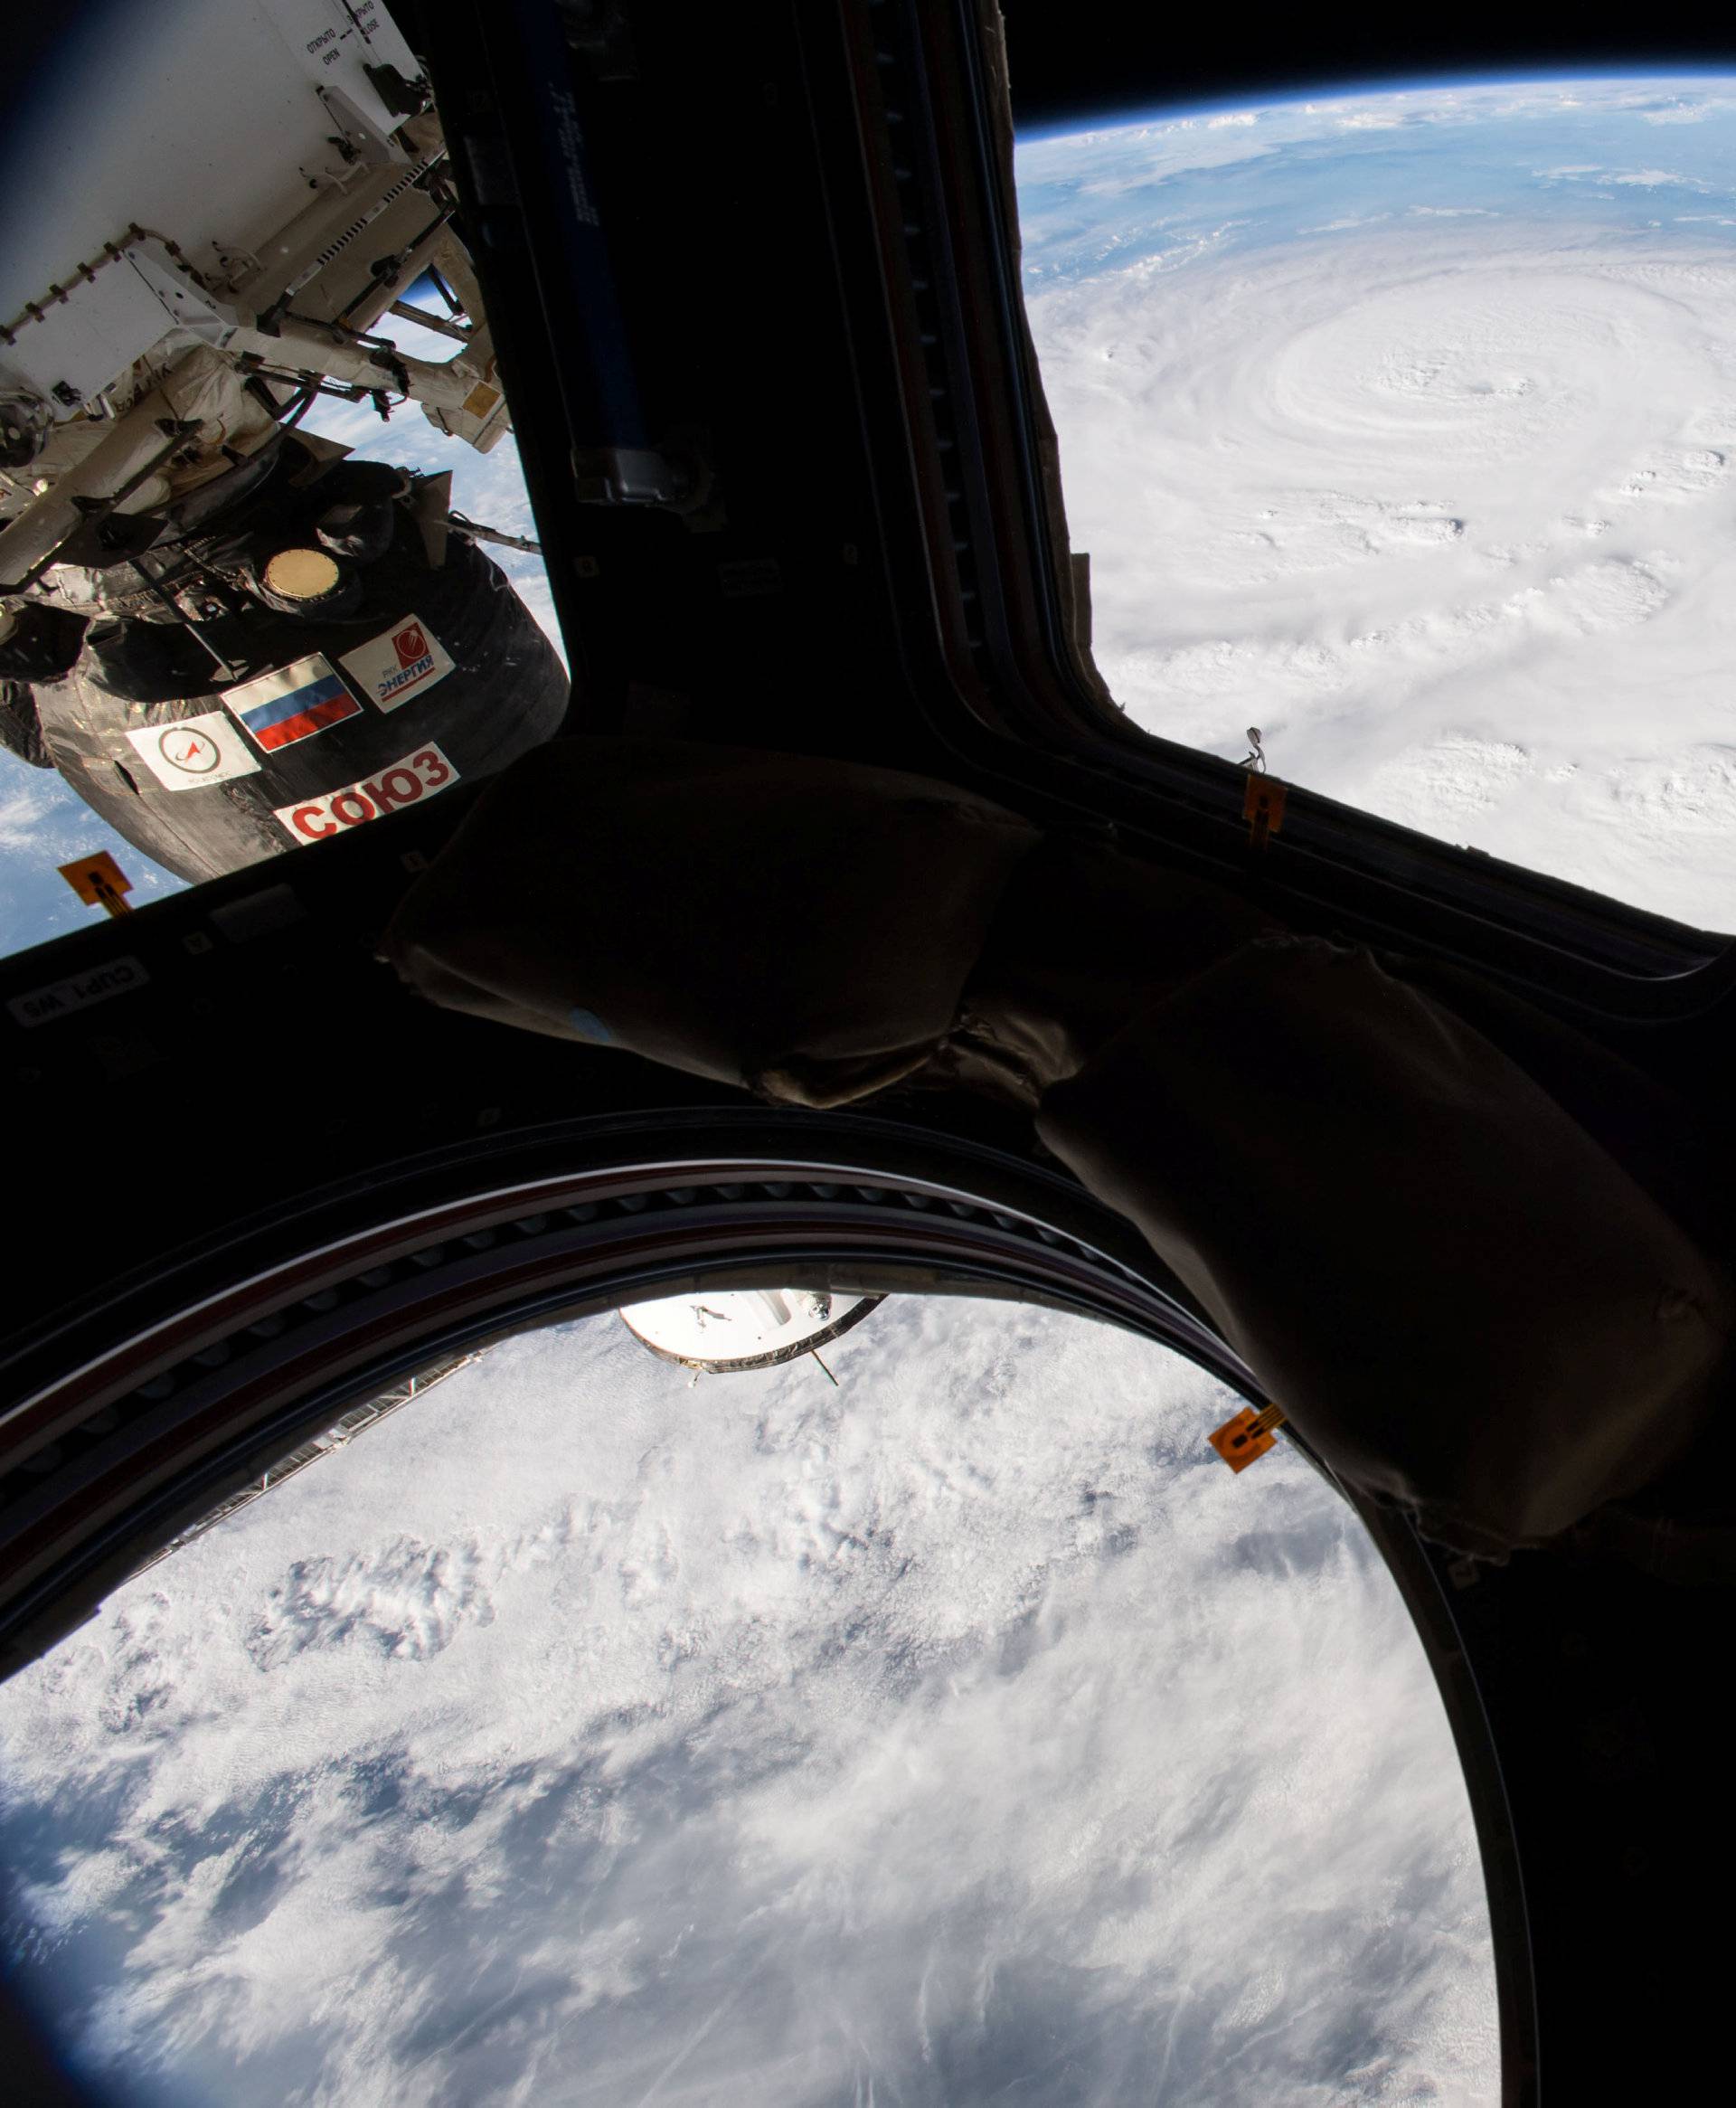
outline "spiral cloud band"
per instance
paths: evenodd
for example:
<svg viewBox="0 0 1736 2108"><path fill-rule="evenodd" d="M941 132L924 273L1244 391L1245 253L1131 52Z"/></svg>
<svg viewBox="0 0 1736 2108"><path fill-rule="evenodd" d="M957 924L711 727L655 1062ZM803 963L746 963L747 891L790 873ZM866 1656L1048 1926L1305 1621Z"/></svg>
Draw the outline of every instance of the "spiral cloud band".
<svg viewBox="0 0 1736 2108"><path fill-rule="evenodd" d="M1234 756L1250 723L1261 726L1275 773L1388 818L1700 925L1728 929L1736 886L1736 199L1730 84L1628 82L1429 90L1191 118L1025 145L1019 162L1028 303L1058 430L1073 542L1092 553L1099 661L1129 716L1159 736Z"/></svg>

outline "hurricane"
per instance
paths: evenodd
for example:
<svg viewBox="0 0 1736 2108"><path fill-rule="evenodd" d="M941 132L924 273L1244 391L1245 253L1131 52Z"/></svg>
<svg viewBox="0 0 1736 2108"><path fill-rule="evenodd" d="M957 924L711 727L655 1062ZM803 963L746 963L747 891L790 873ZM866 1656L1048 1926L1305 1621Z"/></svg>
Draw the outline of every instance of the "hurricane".
<svg viewBox="0 0 1736 2108"><path fill-rule="evenodd" d="M1028 144L1020 159L1027 305L1057 427L1073 544L1091 553L1098 661L1128 717L1156 736L1236 758L1244 725L1260 724L1275 774L1392 820L1694 924L1722 927L1736 875L1736 696L1731 676L1736 559L1736 178L1731 84L1692 81L1426 89L1150 122Z"/></svg>

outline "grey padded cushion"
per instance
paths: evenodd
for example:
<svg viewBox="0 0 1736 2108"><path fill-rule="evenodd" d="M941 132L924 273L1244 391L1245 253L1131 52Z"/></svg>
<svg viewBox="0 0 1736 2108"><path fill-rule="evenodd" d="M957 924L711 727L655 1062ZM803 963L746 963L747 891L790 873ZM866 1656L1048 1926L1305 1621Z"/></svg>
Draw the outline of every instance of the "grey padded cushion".
<svg viewBox="0 0 1736 2108"><path fill-rule="evenodd" d="M1434 1536L1477 1552L1539 1544L1647 1480L1679 1455L1707 1419L1733 1315L1731 1282L1607 1151L1493 1044L1420 990L1387 975L1366 952L1297 939L1248 944L1147 1009L1041 1105L1039 1133L1095 1194L1131 1218L1334 1470L1365 1491L1401 1501Z"/></svg>
<svg viewBox="0 0 1736 2108"><path fill-rule="evenodd" d="M1024 820L969 794L899 772L818 759L640 738L582 738L547 745L524 757L492 785L444 854L406 897L386 934L382 950L407 980L442 1006L590 1044L610 1045L704 1077L749 1086L791 1101L821 1105L863 1094L922 1065L951 1026L964 983L1013 871L1040 837Z"/></svg>

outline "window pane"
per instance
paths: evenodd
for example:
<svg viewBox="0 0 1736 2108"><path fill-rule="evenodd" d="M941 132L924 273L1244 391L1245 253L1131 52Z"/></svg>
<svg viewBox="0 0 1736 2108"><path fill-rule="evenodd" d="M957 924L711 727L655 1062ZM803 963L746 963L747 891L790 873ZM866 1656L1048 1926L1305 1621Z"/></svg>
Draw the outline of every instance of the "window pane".
<svg viewBox="0 0 1736 2108"><path fill-rule="evenodd" d="M101 908L80 901L59 874L58 865L107 849L133 884L133 907L184 889L186 883L118 835L57 770L36 768L0 747L0 956L47 940L100 917ZM514 436L505 433L484 457L429 427L414 405L403 405L387 424L371 405L321 402L297 427L350 448L354 460L382 462L423 478L452 474L452 507L465 518L533 543L535 532ZM565 655L541 556L491 542L482 548L482 558L505 572L519 600L563 665ZM449 354L452 347L439 336L401 318L391 323L393 344L410 355L434 361ZM312 743L330 763L322 780L335 789L367 772L360 762L346 768L343 750L320 733ZM420 714L406 708L405 742L413 747L420 733Z"/></svg>
<svg viewBox="0 0 1736 2108"><path fill-rule="evenodd" d="M1086 2103L1495 2102L1497 2091L1490 1931L1465 1793L1442 1710L1392 1582L1354 1517L1287 1446L1233 1477L1203 1442L1234 1403L1186 1363L1106 1328L1005 1304L893 1298L824 1350L837 1386L811 1361L695 1380L604 1318L502 1344L115 1593L99 1617L0 1691L12 1963L90 2065L146 2101L278 2103L286 2099L968 2103L1000 2096Z"/></svg>
<svg viewBox="0 0 1736 2108"><path fill-rule="evenodd" d="M1731 704L1731 456L1736 448L1736 82L1704 78L1431 87L1178 114L1023 142L1017 157L1027 301L1059 433L1073 544L1091 552L1097 660L1128 717L1150 733L1240 760L1259 727L1273 774L1414 827L1698 925L1729 929L1736 893L1736 706Z"/></svg>
<svg viewBox="0 0 1736 2108"><path fill-rule="evenodd" d="M474 528L534 541L494 358L492 329L463 246L439 114L424 107L416 56L388 18L286 43L274 14L210 0L178 1L69 27L5 138L29 180L0 244L0 311L12 319L0 356L0 941L8 952L213 875L282 859L504 765L557 730L569 695L540 563ZM71 885L56 866L105 858ZM504 593L494 557L524 591Z"/></svg>

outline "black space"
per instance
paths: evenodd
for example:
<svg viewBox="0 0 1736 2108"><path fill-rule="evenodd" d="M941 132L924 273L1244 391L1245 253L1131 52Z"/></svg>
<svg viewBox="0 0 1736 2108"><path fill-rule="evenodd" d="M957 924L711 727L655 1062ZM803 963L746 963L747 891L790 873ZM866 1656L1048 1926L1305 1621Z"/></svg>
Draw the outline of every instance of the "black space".
<svg viewBox="0 0 1736 2108"><path fill-rule="evenodd" d="M1175 14L1155 9L1137 17L1112 0L1003 0L1015 124L1025 130L1159 105L1190 105L1369 81L1407 82L1458 76L1555 75L1584 71L1736 69L1736 21L1707 10L1648 10L1643 20L1601 30L1505 11L1497 17L1438 16L1421 10L1364 20L1354 13L1297 9L1276 20L1240 10L1226 13L1210 28L1181 27Z"/></svg>
<svg viewBox="0 0 1736 2108"><path fill-rule="evenodd" d="M1024 129L1157 104L1188 104L1370 80L1402 80L1506 72L1548 74L1581 71L1736 68L1736 22L1707 8L1648 9L1644 19L1616 27L1562 22L1562 10L1439 16L1421 10L1367 18L1354 11L1226 12L1207 25L1186 25L1176 14L1154 7L1137 14L1121 0L1000 0L1006 24L1015 120ZM61 7L23 10L8 26L7 64L0 71L0 136L8 112L26 104L69 35L94 31L126 0L64 0Z"/></svg>

